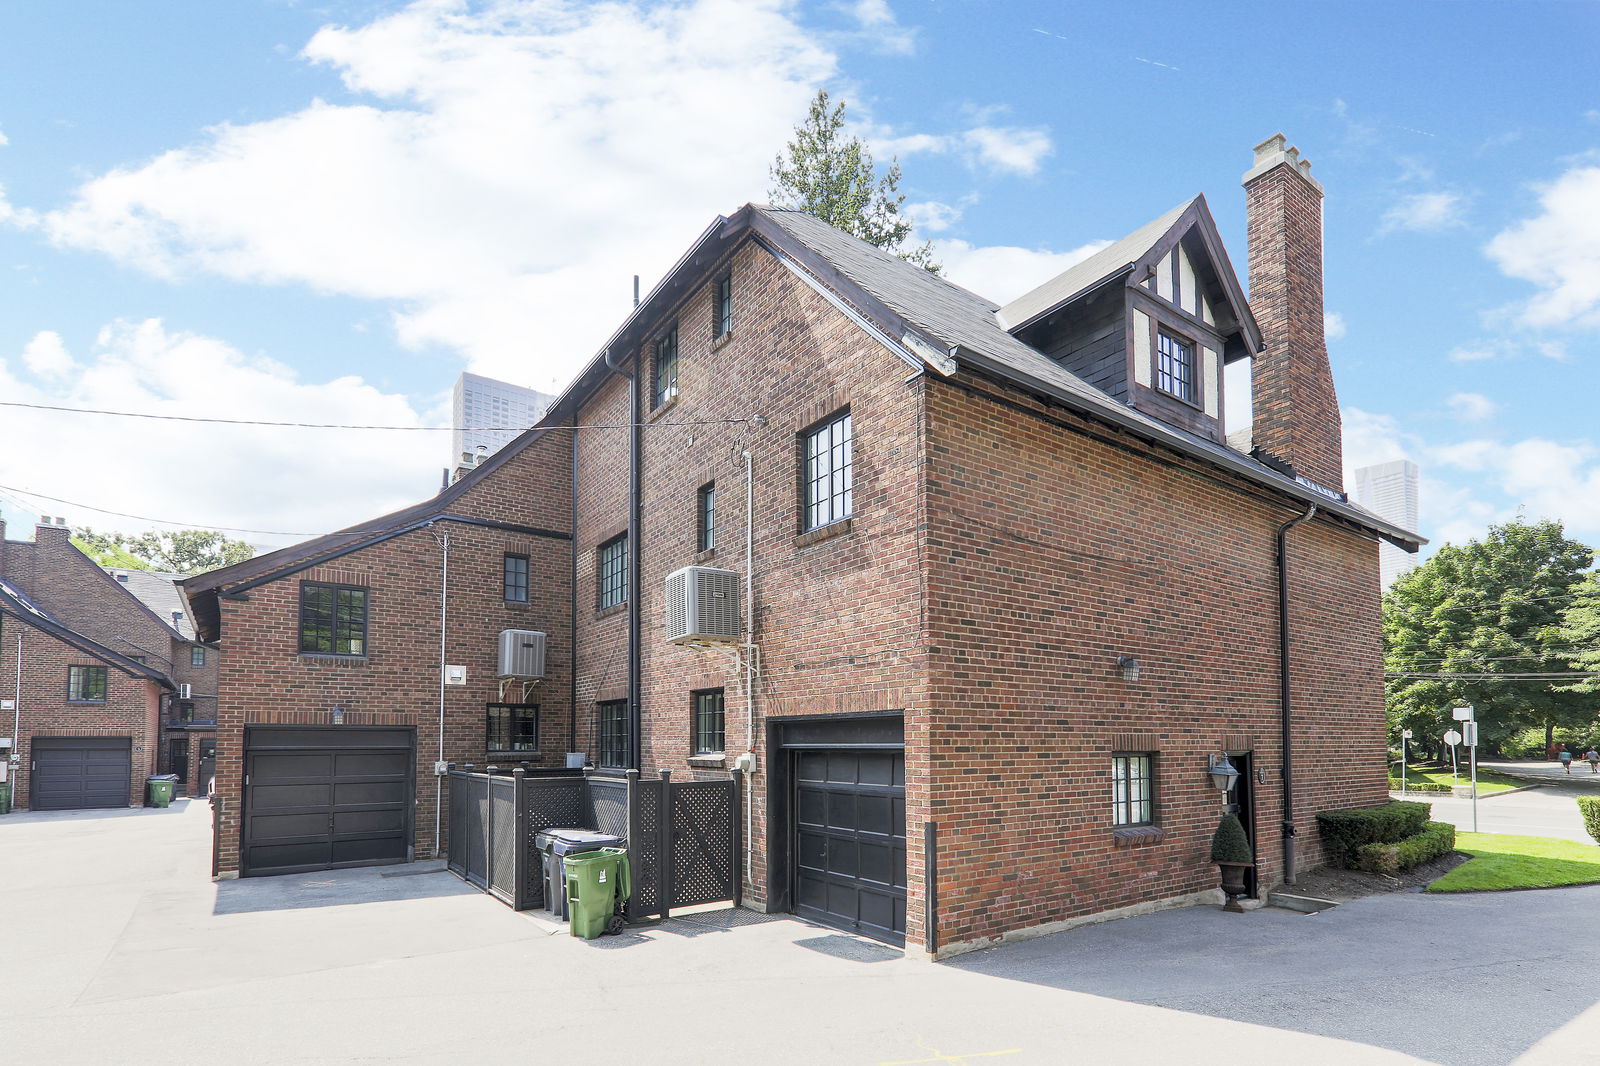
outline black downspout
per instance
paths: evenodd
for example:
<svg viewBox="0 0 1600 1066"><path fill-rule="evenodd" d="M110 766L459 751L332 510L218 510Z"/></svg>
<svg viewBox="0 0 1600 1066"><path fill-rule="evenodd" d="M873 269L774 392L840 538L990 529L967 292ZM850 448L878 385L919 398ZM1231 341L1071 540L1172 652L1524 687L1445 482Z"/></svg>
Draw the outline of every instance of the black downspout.
<svg viewBox="0 0 1600 1066"><path fill-rule="evenodd" d="M570 587L570 621L569 636L571 650L569 672L570 689L569 708L569 733L568 752L578 752L578 739L576 734L578 677L577 637L578 593L576 577L578 560L579 431L575 427L571 432L571 562L569 572L572 576ZM574 427L579 422L576 410L573 414Z"/></svg>
<svg viewBox="0 0 1600 1066"><path fill-rule="evenodd" d="M1282 825L1284 880L1289 886L1296 883L1296 861L1292 751L1289 592L1287 537L1289 530L1309 520L1317 513L1318 505L1313 502L1307 512L1288 521L1278 529L1276 538L1277 546L1280 696L1282 766L1281 771L1283 795Z"/></svg>

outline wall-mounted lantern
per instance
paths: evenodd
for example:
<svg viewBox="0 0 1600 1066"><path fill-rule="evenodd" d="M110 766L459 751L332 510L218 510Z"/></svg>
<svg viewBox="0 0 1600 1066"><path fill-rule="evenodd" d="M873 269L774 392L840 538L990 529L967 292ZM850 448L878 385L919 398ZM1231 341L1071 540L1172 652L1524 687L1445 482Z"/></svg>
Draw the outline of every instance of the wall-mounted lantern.
<svg viewBox="0 0 1600 1066"><path fill-rule="evenodd" d="M1126 655L1119 655L1117 659L1117 666L1123 679L1130 682L1137 682L1140 677L1140 662L1132 656Z"/></svg>
<svg viewBox="0 0 1600 1066"><path fill-rule="evenodd" d="M1233 765L1230 759L1225 754L1215 754L1210 757L1208 772L1212 785L1225 794L1231 791L1240 775L1239 771Z"/></svg>

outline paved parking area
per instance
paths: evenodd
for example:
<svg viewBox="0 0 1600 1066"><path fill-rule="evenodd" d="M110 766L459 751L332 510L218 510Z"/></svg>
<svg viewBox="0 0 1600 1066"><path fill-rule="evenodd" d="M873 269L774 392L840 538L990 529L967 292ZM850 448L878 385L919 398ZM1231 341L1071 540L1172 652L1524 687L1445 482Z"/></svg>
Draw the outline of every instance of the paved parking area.
<svg viewBox="0 0 1600 1066"><path fill-rule="evenodd" d="M1086 1062L1293 1063L1600 1063L1600 994L1585 941L1600 906L1600 888L1446 898L1405 895L1367 899L1315 916L1193 908L1096 926L933 964L798 921L733 912L673 922L589 944L506 908L427 864L212 884L208 879L209 811L200 802L167 809L0 817L0 1037L8 1063L439 1063L510 1054L551 1062L577 1059L658 1064L1056 1064Z"/></svg>

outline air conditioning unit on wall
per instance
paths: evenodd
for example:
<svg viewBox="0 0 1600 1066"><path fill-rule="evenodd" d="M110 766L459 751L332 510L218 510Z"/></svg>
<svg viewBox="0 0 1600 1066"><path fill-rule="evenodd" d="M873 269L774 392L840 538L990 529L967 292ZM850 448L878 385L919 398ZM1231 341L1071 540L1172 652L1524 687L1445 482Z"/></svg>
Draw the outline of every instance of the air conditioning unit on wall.
<svg viewBox="0 0 1600 1066"><path fill-rule="evenodd" d="M546 645L547 639L545 632L514 629L507 629L500 632L497 676L505 678L541 678L545 676Z"/></svg>
<svg viewBox="0 0 1600 1066"><path fill-rule="evenodd" d="M704 642L738 642L741 636L739 601L740 575L732 571L704 566L689 566L669 575L666 580L666 640L675 643Z"/></svg>

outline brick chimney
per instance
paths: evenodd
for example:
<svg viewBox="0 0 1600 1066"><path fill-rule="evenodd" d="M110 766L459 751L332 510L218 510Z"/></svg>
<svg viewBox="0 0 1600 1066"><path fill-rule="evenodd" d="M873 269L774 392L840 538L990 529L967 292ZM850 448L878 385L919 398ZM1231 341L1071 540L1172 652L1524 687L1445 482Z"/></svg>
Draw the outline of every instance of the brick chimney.
<svg viewBox="0 0 1600 1066"><path fill-rule="evenodd" d="M1322 208L1324 189L1310 174L1310 163L1278 133L1255 147L1254 165L1243 179L1247 200L1249 305L1262 332L1263 348L1252 367L1253 445L1292 465L1302 476L1334 491L1342 491L1342 426L1324 335Z"/></svg>

